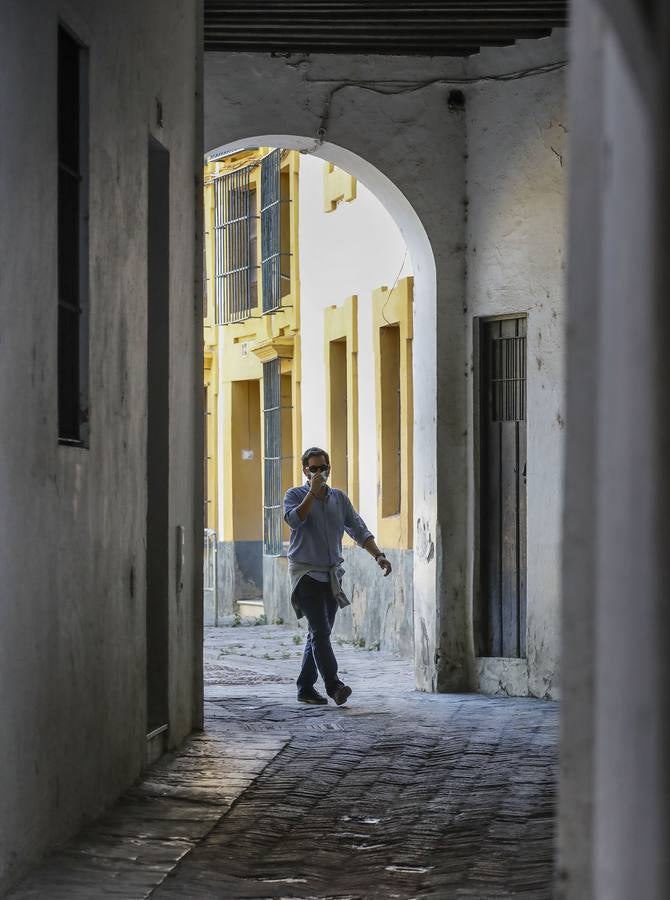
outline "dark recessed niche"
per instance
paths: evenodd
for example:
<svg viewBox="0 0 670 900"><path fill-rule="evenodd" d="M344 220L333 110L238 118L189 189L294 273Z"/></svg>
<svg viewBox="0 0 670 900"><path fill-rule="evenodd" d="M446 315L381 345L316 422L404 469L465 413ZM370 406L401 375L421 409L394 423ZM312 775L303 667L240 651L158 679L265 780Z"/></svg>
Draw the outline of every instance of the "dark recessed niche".
<svg viewBox="0 0 670 900"><path fill-rule="evenodd" d="M465 95L461 90L455 89L451 89L448 95L447 102L448 107L450 110L463 111L465 108Z"/></svg>

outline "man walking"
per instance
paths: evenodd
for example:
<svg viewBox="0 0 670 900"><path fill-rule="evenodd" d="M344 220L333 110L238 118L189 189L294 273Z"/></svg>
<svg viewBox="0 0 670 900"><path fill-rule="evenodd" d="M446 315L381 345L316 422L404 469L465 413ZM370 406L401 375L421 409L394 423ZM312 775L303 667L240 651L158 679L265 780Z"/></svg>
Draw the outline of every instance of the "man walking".
<svg viewBox="0 0 670 900"><path fill-rule="evenodd" d="M343 573L342 538L345 532L374 558L386 577L392 570L391 564L377 546L373 536L344 492L330 487L326 483L331 470L328 452L313 446L302 455L302 463L306 484L288 490L284 499L284 517L291 530L288 554L292 604L298 617L306 616L309 628L300 672L297 682L299 702L322 705L328 702L314 687L320 673L327 693L340 706L351 696L351 688L338 678L338 667L330 638L337 610L350 604L340 585Z"/></svg>

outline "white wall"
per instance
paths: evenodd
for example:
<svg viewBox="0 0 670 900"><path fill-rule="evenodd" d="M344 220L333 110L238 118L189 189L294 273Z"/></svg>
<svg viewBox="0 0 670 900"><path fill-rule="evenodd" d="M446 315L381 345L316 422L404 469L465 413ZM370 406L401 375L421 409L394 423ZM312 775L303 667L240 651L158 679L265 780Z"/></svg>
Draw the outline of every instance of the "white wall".
<svg viewBox="0 0 670 900"><path fill-rule="evenodd" d="M411 259L398 227L380 202L363 184L357 184L357 198L350 202L340 202L334 211L325 213L323 183L324 161L304 154L300 160L300 205L299 228L301 301L302 406L303 449L313 445L328 448L325 408L324 309L332 305L340 306L349 295L358 294L358 335L360 512L372 532L377 528L377 438L375 396L375 376L372 323L372 290L384 285L391 288L397 280L412 273Z"/></svg>
<svg viewBox="0 0 670 900"><path fill-rule="evenodd" d="M201 224L198 211L202 156L197 129L197 60L201 44L197 5L183 2L92 4L77 0L58 2L3 3L0 24L1 79L0 180L0 412L3 424L0 445L0 713L0 889L47 846L65 838L136 778L144 762L146 723L145 695L146 325L147 141L152 132L171 152L171 433L170 535L179 523L186 528L185 588L178 598L171 578L171 642L170 723L173 742L187 734L196 718L197 616L202 545L201 507L194 484L202 471L198 409L202 379L199 281L202 264L193 239ZM57 437L56 51L58 19L65 21L90 48L90 450L58 446ZM156 125L156 97L163 101L164 126Z"/></svg>
<svg viewBox="0 0 670 900"><path fill-rule="evenodd" d="M487 82L467 88L467 193L468 199L466 344L472 365L474 317L528 313L527 370L527 672L500 662L486 666L493 685L500 679L517 694L529 688L533 695L558 697L561 523L564 435L566 416L563 386L565 374L564 355L565 183L567 140L565 70L510 82ZM468 455L474 460L473 384L468 385ZM474 488L471 471L469 502L471 524L476 521ZM472 544L469 571L473 572Z"/></svg>

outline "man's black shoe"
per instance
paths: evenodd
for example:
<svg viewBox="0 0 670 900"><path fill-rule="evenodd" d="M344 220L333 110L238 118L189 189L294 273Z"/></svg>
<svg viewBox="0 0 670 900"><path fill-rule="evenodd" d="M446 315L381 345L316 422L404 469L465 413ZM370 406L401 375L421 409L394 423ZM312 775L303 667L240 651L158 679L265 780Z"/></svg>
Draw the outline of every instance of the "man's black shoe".
<svg viewBox="0 0 670 900"><path fill-rule="evenodd" d="M299 702L317 705L326 705L328 702L327 698L320 694L316 689L312 688L312 689L298 691L297 698Z"/></svg>
<svg viewBox="0 0 670 900"><path fill-rule="evenodd" d="M331 695L332 698L338 706L343 705L351 695L352 689L348 685L342 684L336 688Z"/></svg>

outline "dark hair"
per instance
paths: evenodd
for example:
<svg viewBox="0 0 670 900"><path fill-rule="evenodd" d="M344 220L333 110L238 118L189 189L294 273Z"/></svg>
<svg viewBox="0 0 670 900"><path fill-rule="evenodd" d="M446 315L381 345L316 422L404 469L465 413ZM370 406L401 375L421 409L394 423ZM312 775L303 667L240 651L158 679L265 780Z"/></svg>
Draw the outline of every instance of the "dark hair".
<svg viewBox="0 0 670 900"><path fill-rule="evenodd" d="M309 458L316 456L323 456L326 460L327 465L330 467L330 461L328 453L324 450L318 447L311 447L303 453L302 457L301 457L303 469L307 467L308 465Z"/></svg>

